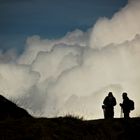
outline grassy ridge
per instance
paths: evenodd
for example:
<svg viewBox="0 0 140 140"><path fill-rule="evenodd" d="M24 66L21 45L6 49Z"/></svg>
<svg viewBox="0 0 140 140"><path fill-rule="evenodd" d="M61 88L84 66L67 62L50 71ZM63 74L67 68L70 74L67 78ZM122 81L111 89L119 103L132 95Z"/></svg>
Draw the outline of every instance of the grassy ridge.
<svg viewBox="0 0 140 140"><path fill-rule="evenodd" d="M69 115L65 117L53 118L35 118L30 115L27 111L22 108L19 107L14 103L8 100L4 97L0 95L0 140L135 140L140 139L139 137L140 133L140 118L136 118L126 119L120 118L104 120L105 119L87 121L82 118L74 116Z"/></svg>
<svg viewBox="0 0 140 140"><path fill-rule="evenodd" d="M139 139L140 131L140 118L133 118L126 120L122 119L102 120L96 120L84 121L80 119L69 117L63 117L58 118L53 118L49 119L45 118L24 118L16 120L10 119L5 120L0 122L0 140L134 140Z"/></svg>

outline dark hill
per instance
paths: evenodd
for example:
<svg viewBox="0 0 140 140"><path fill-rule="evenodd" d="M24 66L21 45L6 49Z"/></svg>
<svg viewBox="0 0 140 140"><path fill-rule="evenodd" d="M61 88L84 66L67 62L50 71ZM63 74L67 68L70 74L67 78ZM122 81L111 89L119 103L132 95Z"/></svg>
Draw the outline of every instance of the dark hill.
<svg viewBox="0 0 140 140"><path fill-rule="evenodd" d="M6 106L2 106L7 110L10 104L11 108L7 111L11 111L8 113L10 116L9 118L1 120L0 123L0 140L135 140L140 139L140 118L134 118L126 119L128 120L121 118L120 120L119 118L107 120L102 119L100 120L96 120L84 121L80 119L71 116L56 118L38 118L28 117L28 115L30 116L26 111L19 108L10 102L6 104L6 103L2 104L2 102L7 102L7 98L6 101L0 98L1 103L0 104ZM5 114L4 108L0 107L0 109L3 109L3 113ZM19 114L18 113L20 114L18 117L15 117L15 114ZM21 116L22 112L23 110L23 115L24 117ZM13 116L12 111L15 112ZM14 110L11 109L16 109ZM1 114L2 116L2 111Z"/></svg>
<svg viewBox="0 0 140 140"><path fill-rule="evenodd" d="M29 115L27 111L22 108L19 107L14 103L10 101L1 95L0 96L0 120L3 120L8 118L13 119L11 118L16 119L17 119L25 117L31 117L31 115Z"/></svg>

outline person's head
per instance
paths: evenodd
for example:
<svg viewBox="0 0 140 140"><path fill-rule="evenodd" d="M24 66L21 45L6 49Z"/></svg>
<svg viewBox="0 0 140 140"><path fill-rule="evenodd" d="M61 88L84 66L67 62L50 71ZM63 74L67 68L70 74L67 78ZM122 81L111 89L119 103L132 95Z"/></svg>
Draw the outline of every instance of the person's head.
<svg viewBox="0 0 140 140"><path fill-rule="evenodd" d="M122 95L123 99L126 99L127 97L127 93L125 91Z"/></svg>
<svg viewBox="0 0 140 140"><path fill-rule="evenodd" d="M110 97L114 96L113 95L112 92L109 92L108 95Z"/></svg>

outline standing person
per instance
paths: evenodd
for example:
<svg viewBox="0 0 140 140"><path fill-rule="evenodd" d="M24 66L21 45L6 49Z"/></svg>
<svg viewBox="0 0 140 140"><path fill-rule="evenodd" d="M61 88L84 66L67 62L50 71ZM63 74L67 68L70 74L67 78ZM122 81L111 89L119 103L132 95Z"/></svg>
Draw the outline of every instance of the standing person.
<svg viewBox="0 0 140 140"><path fill-rule="evenodd" d="M129 99L126 92L125 91L122 95L123 101L123 103L120 103L121 108L123 113L124 113L124 118L130 118L130 116L129 115L131 110L134 110L134 101Z"/></svg>
<svg viewBox="0 0 140 140"><path fill-rule="evenodd" d="M110 93L109 91L108 96L106 96L103 102L104 106L103 104L102 107L104 111L104 118L106 119L110 118L114 118L114 107L116 104L116 99L113 95L111 91Z"/></svg>

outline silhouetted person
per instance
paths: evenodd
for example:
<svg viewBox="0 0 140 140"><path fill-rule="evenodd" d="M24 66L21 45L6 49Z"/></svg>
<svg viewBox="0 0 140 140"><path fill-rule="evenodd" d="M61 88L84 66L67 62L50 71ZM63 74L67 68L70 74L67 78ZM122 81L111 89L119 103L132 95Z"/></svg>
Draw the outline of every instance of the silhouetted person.
<svg viewBox="0 0 140 140"><path fill-rule="evenodd" d="M129 115L131 110L134 110L134 102L128 98L127 94L125 91L122 95L123 101L123 103L120 103L121 108L123 113L124 113L124 118L130 118L130 116Z"/></svg>
<svg viewBox="0 0 140 140"><path fill-rule="evenodd" d="M112 92L109 92L108 96L106 96L103 102L104 106L103 104L102 107L104 111L104 115L105 119L112 118L114 118L114 107L116 104L116 99L113 95Z"/></svg>

